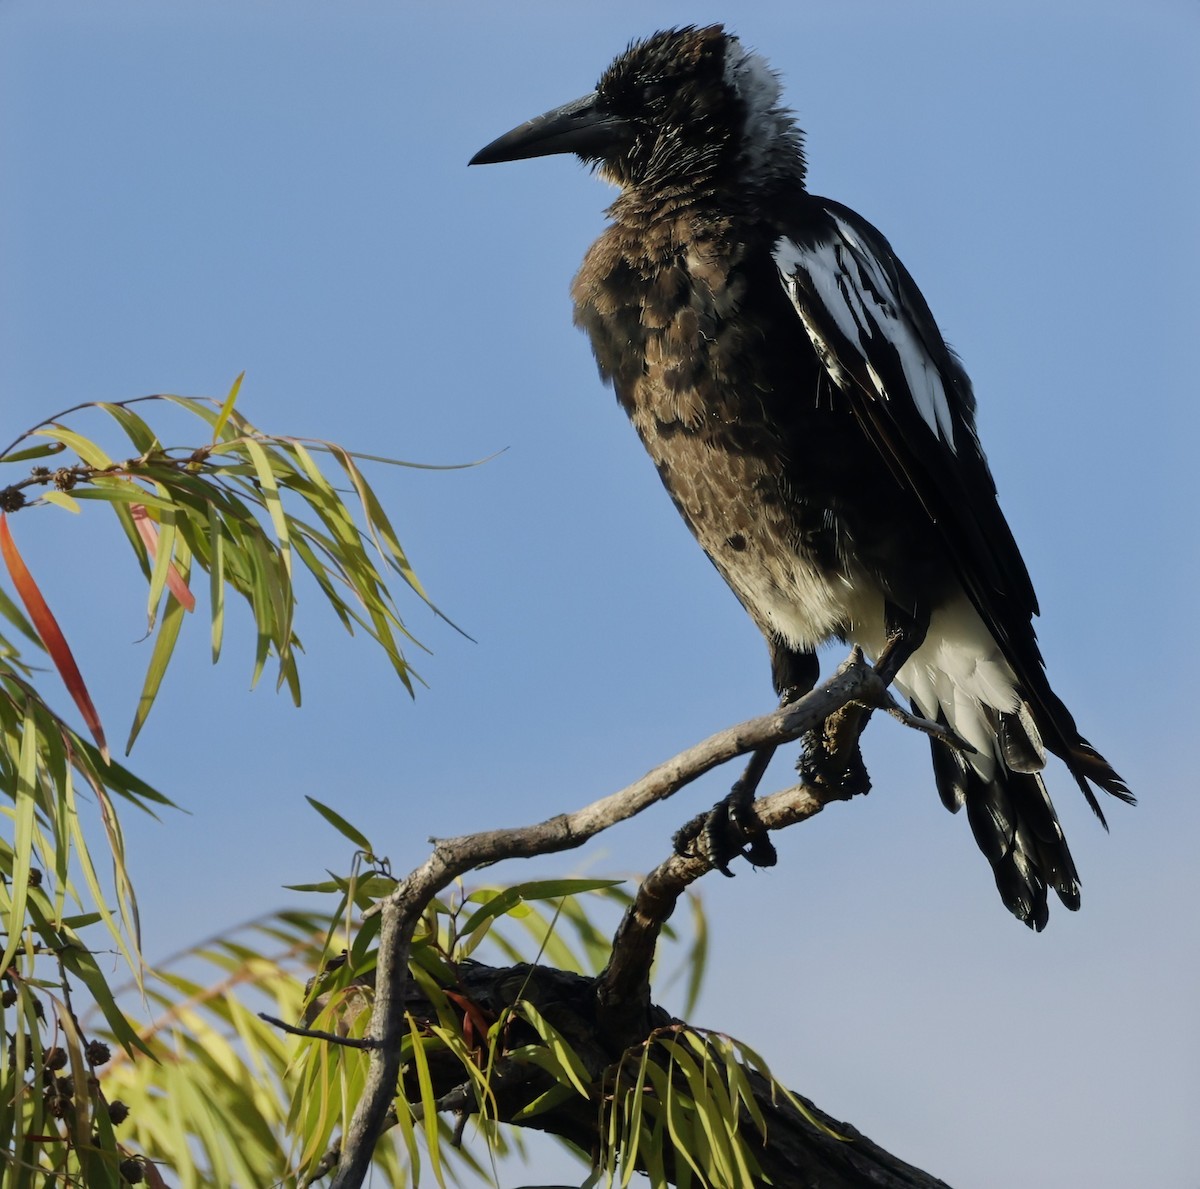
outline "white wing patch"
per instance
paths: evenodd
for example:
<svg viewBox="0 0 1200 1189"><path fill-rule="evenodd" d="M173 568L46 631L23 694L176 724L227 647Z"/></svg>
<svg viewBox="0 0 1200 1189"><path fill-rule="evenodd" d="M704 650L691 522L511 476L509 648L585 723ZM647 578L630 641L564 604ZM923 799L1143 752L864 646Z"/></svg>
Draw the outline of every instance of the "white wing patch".
<svg viewBox="0 0 1200 1189"><path fill-rule="evenodd" d="M885 402L904 398L904 393L889 392L872 358L872 343L885 342L895 351L911 400L930 431L956 452L953 420L942 376L902 303L884 267L844 220L831 213L838 235L806 248L783 236L774 245L773 258L816 351L837 384L845 388L852 380L830 344L825 341L809 308L814 297L848 343L856 350L879 398Z"/></svg>

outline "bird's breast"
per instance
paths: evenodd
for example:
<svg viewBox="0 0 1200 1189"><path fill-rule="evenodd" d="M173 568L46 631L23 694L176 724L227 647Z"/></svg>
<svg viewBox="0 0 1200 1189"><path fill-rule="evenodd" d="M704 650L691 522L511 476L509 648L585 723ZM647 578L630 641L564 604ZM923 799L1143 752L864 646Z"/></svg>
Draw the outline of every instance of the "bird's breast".
<svg viewBox="0 0 1200 1189"><path fill-rule="evenodd" d="M861 470L862 437L803 333L770 264L769 245L757 255L753 244L712 233L702 236L669 226L632 233L616 225L589 252L573 287L577 322L588 332L601 372L612 384L686 524L762 630L806 649L850 628L864 606L882 607L881 587L868 560L860 557L858 529L853 521L855 470Z"/></svg>

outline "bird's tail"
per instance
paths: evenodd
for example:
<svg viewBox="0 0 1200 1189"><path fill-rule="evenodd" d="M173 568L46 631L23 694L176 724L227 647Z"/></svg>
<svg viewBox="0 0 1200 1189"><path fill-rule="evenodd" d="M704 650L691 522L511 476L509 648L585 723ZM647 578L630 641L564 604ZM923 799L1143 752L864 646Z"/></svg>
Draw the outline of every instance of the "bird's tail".
<svg viewBox="0 0 1200 1189"><path fill-rule="evenodd" d="M1009 911L1038 931L1047 924L1047 891L1052 887L1069 910L1080 907L1078 874L1041 775L1049 751L1064 761L1097 816L1104 822L1095 788L1132 803L1134 799L1120 776L1081 735L1070 713L1048 684L1032 631L1019 649L1009 637L1004 648L965 597L936 611L925 641L896 676L896 685L923 715L941 722L974 747L974 752L957 751L934 739L933 764L940 797L951 811L965 807L977 843L991 864L1000 894Z"/></svg>
<svg viewBox="0 0 1200 1189"><path fill-rule="evenodd" d="M981 705L978 710L989 717L996 742L995 757L972 757L931 739L935 779L943 803L954 813L965 806L975 840L990 863L1002 901L1015 916L1039 932L1048 921L1048 889L1052 887L1068 910L1080 908L1079 878L1062 829L1040 773L1046 759L1026 705L1010 715ZM938 720L949 726L945 713L939 710Z"/></svg>
<svg viewBox="0 0 1200 1189"><path fill-rule="evenodd" d="M1101 754L1081 735L1069 710L1051 689L1041 673L1040 687L1031 691L1030 705L1023 709L1035 716L1047 749L1064 761L1078 784L1093 811L1107 830L1107 823L1104 813L1092 789L1092 784L1128 804L1135 804L1136 800L1124 781ZM1024 675L1028 689L1029 675Z"/></svg>

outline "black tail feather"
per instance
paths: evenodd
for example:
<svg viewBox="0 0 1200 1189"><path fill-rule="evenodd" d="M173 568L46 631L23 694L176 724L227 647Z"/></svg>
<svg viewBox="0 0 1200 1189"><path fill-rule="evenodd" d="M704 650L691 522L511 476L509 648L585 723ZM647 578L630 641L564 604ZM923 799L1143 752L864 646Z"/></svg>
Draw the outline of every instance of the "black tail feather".
<svg viewBox="0 0 1200 1189"><path fill-rule="evenodd" d="M1037 931L1042 931L1048 920L1047 890L1052 887L1068 910L1078 910L1080 903L1079 879L1068 845L1040 774L1009 769L1003 760L1004 746L998 742L1004 730L997 721L998 744L992 776L984 777L969 757L931 739L934 774L943 803L954 812L965 805L975 840L992 867L998 891L1006 907L1018 918ZM1026 760L1034 754L1028 738L1016 747ZM1016 739L1018 732L1010 729L1009 734Z"/></svg>
<svg viewBox="0 0 1200 1189"><path fill-rule="evenodd" d="M1047 748L1067 765L1094 813L1106 830L1108 826L1104 813L1093 790L1092 785L1128 804L1136 804L1136 799L1125 782L1099 752L1080 734L1073 717L1065 705L1050 688L1042 672L1039 687L1030 697L1029 706Z"/></svg>

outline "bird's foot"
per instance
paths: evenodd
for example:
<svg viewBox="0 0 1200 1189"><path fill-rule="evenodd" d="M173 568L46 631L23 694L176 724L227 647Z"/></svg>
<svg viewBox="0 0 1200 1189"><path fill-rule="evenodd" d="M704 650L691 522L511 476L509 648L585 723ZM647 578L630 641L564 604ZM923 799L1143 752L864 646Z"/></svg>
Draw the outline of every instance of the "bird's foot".
<svg viewBox="0 0 1200 1189"><path fill-rule="evenodd" d="M700 853L710 859L716 869L729 878L734 876L728 865L739 855L745 858L755 867L773 867L777 861L777 852L754 810L754 791L743 778L736 783L730 793L706 812L698 815L687 823L674 835L673 843L676 853L683 855Z"/></svg>
<svg viewBox="0 0 1200 1189"><path fill-rule="evenodd" d="M836 799L848 799L870 792L871 782L861 754L857 733L848 738L841 737L842 732L829 729L835 714L830 722L802 736L803 751L795 766L803 782L820 788Z"/></svg>

